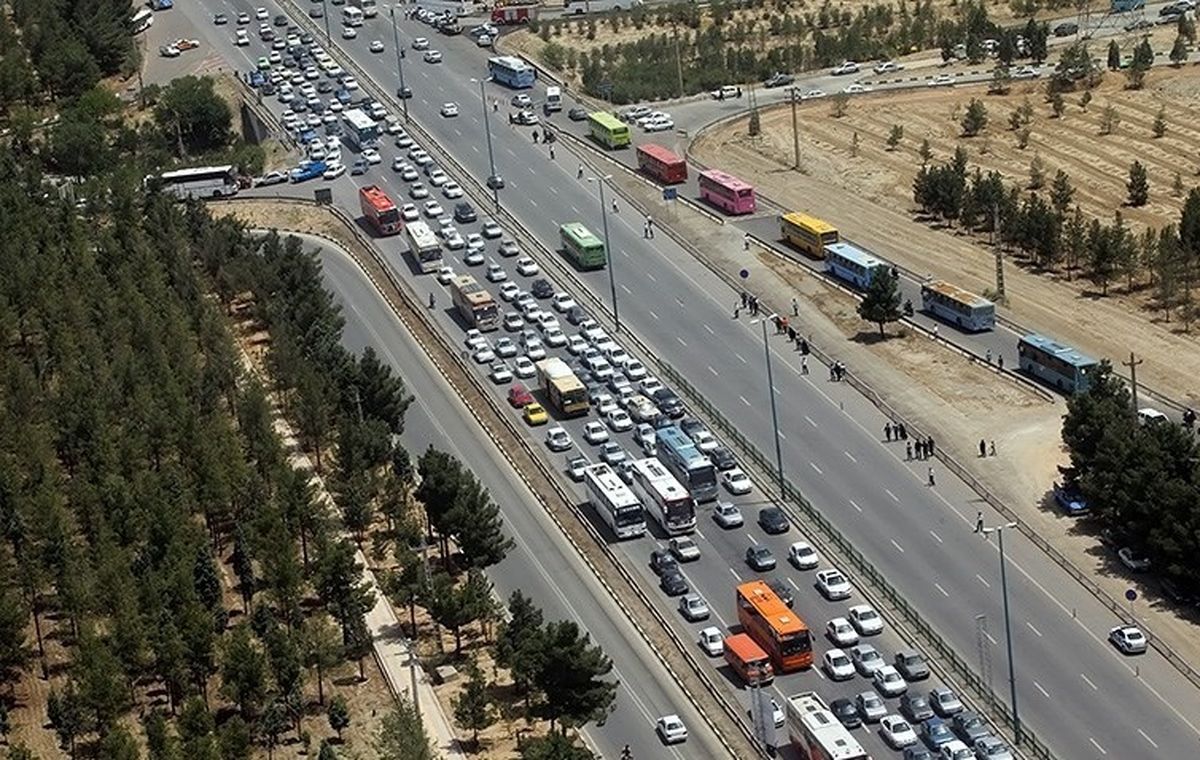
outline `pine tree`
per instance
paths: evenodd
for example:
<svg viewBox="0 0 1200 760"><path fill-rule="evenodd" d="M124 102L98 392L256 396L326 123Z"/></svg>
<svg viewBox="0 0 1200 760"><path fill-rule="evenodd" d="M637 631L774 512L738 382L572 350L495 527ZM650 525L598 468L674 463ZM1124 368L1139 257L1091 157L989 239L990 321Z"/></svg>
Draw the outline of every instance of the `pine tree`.
<svg viewBox="0 0 1200 760"><path fill-rule="evenodd" d="M468 680L463 689L454 702L454 716L459 727L470 730L472 734L472 746L479 747L479 731L483 730L495 723L496 717L488 693L488 684L484 675L474 658L469 658L465 670Z"/></svg>
<svg viewBox="0 0 1200 760"><path fill-rule="evenodd" d="M1180 281L1184 264L1180 243L1174 225L1165 225L1159 232L1153 260L1149 264L1155 283L1155 299L1159 308L1163 311L1163 320L1170 320L1171 312L1180 289Z"/></svg>
<svg viewBox="0 0 1200 760"><path fill-rule="evenodd" d="M1101 115L1101 135L1110 135L1115 132L1120 123L1120 116L1111 104L1106 104Z"/></svg>
<svg viewBox="0 0 1200 760"><path fill-rule="evenodd" d="M521 748L520 760L597 760L597 756L585 746L580 745L575 738L556 732L551 732L546 735L532 738L525 741Z"/></svg>
<svg viewBox="0 0 1200 760"><path fill-rule="evenodd" d="M305 621L300 634L300 649L303 662L307 667L315 669L319 704L325 704L324 688L324 675L340 661L340 638L337 629L326 615L317 612Z"/></svg>
<svg viewBox="0 0 1200 760"><path fill-rule="evenodd" d="M555 725L581 727L590 722L601 722L614 707L617 683L603 679L612 672L612 662L599 647L592 644L587 633L581 633L576 624L570 621L548 623L545 631L543 663L536 677L537 688L548 698L541 704L541 713L550 720L552 729Z"/></svg>
<svg viewBox="0 0 1200 760"><path fill-rule="evenodd" d="M273 750L280 742L280 737L287 731L289 724L287 709L278 699L270 703L259 720L258 725L261 732L265 738L269 759L273 757Z"/></svg>
<svg viewBox="0 0 1200 760"><path fill-rule="evenodd" d="M1071 205L1075 189L1071 186L1069 177L1064 170L1058 169L1051 184L1050 193L1051 205L1060 216L1064 216Z"/></svg>
<svg viewBox="0 0 1200 760"><path fill-rule="evenodd" d="M885 338L885 324L898 321L901 317L901 296L897 279L887 266L876 269L863 297L858 306L858 313L861 318L878 326L880 338Z"/></svg>
<svg viewBox="0 0 1200 760"><path fill-rule="evenodd" d="M1126 75L1130 88L1139 89L1144 85L1145 75L1153 64L1154 54L1148 38L1144 37L1135 48L1132 61L1126 70Z"/></svg>
<svg viewBox="0 0 1200 760"><path fill-rule="evenodd" d="M1107 68L1112 71L1116 71L1120 69L1121 61L1121 55L1119 43L1115 40L1111 40L1107 49Z"/></svg>
<svg viewBox="0 0 1200 760"><path fill-rule="evenodd" d="M1135 160L1130 167L1127 185L1128 197L1127 201L1130 206L1137 207L1143 206L1148 202L1149 186L1147 171L1140 161Z"/></svg>
<svg viewBox="0 0 1200 760"><path fill-rule="evenodd" d="M483 569L499 563L515 544L503 531L503 519L498 506L491 499L489 494L469 472L456 498L452 511L457 541L467 567Z"/></svg>
<svg viewBox="0 0 1200 760"><path fill-rule="evenodd" d="M1045 175L1044 166L1039 155L1035 155L1030 164L1028 189L1037 191L1045 185Z"/></svg>
<svg viewBox="0 0 1200 760"><path fill-rule="evenodd" d="M248 626L244 623L234 628L225 641L221 665L222 694L238 705L241 715L246 718L254 717L267 695L267 670L265 658L253 641Z"/></svg>
<svg viewBox="0 0 1200 760"><path fill-rule="evenodd" d="M922 142L918 153L922 163L922 167L925 167L932 158L932 150L928 138L924 138Z"/></svg>
<svg viewBox="0 0 1200 760"><path fill-rule="evenodd" d="M436 757L422 723L409 701L401 694L397 707L383 718L380 728L375 738L374 747L380 760L432 760Z"/></svg>
<svg viewBox="0 0 1200 760"><path fill-rule="evenodd" d="M894 124L891 128L886 143L888 151L893 151L898 147L904 136L904 129L902 125L898 124Z"/></svg>
<svg viewBox="0 0 1200 760"><path fill-rule="evenodd" d="M350 724L351 718L346 701L340 694L331 699L327 711L327 716L330 727L337 733L339 742L341 741L343 732Z"/></svg>
<svg viewBox="0 0 1200 760"><path fill-rule="evenodd" d="M544 634L543 612L532 601L518 590L511 595L508 602L508 619L501 627L497 642L496 654L498 663L509 669L518 693L524 696L528 708L531 689L542 662L544 652L541 640Z"/></svg>
<svg viewBox="0 0 1200 760"><path fill-rule="evenodd" d="M1049 99L1054 118L1061 118L1065 110L1065 101L1061 93L1056 90L1050 94Z"/></svg>
<svg viewBox="0 0 1200 760"><path fill-rule="evenodd" d="M973 137L978 135L986 129L988 121L987 109L981 100L972 98L968 105L965 113L961 122L962 134L966 137Z"/></svg>
<svg viewBox="0 0 1200 760"><path fill-rule="evenodd" d="M1165 107L1160 106L1152 125L1152 131L1155 138L1160 138L1165 135L1167 127L1165 116Z"/></svg>
<svg viewBox="0 0 1200 760"><path fill-rule="evenodd" d="M1184 186L1181 174L1178 170L1174 174L1172 189L1172 193L1174 197L1182 197L1184 190Z"/></svg>
<svg viewBox="0 0 1200 760"><path fill-rule="evenodd" d="M1169 54L1169 58L1173 65L1177 67L1187 60L1189 54L1187 42L1183 35L1177 34Z"/></svg>

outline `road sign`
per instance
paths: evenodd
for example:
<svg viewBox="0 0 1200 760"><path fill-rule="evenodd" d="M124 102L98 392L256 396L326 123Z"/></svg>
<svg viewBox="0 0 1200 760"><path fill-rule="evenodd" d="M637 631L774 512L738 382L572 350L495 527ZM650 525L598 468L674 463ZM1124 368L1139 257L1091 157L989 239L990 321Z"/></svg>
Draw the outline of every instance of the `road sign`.
<svg viewBox="0 0 1200 760"><path fill-rule="evenodd" d="M1136 590L1131 588L1125 592L1125 597L1129 602L1133 602L1137 600L1138 595Z"/></svg>
<svg viewBox="0 0 1200 760"><path fill-rule="evenodd" d="M332 201L332 194L331 189L325 188L321 189L314 190L314 199L317 204L324 205L331 205Z"/></svg>
<svg viewBox="0 0 1200 760"><path fill-rule="evenodd" d="M744 280L749 278L750 274L749 269L740 269L739 276Z"/></svg>
<svg viewBox="0 0 1200 760"><path fill-rule="evenodd" d="M668 188L663 188L663 201L671 201L676 200L677 196L677 189L672 187Z"/></svg>

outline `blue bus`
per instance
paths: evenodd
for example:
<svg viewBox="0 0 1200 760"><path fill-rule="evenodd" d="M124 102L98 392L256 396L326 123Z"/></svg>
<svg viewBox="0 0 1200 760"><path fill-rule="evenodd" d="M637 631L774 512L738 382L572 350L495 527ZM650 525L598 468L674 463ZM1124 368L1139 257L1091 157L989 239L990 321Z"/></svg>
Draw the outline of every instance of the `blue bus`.
<svg viewBox="0 0 1200 760"><path fill-rule="evenodd" d="M1062 392L1070 394L1085 392L1089 389L1091 377L1099 365L1098 361L1079 352L1075 349L1038 334L1030 333L1020 338L1018 344L1020 369Z"/></svg>
<svg viewBox="0 0 1200 760"><path fill-rule="evenodd" d="M824 246L826 271L843 280L864 289L869 285L876 271L888 267L886 263L851 244L844 241Z"/></svg>
<svg viewBox="0 0 1200 760"><path fill-rule="evenodd" d="M688 491L696 502L703 502L715 500L717 496L717 483L716 470L711 460L698 450L690 438L677 426L667 426L656 431L657 447L657 456L667 468Z"/></svg>
<svg viewBox="0 0 1200 760"><path fill-rule="evenodd" d="M935 280L923 283L921 288L922 308L928 313L957 326L963 330L975 332L991 330L995 323L995 304L982 297L961 289L945 281Z"/></svg>
<svg viewBox="0 0 1200 760"><path fill-rule="evenodd" d="M513 56L498 56L488 59L488 65L489 73L494 81L514 89L527 89L533 87L536 76L536 70L520 58Z"/></svg>

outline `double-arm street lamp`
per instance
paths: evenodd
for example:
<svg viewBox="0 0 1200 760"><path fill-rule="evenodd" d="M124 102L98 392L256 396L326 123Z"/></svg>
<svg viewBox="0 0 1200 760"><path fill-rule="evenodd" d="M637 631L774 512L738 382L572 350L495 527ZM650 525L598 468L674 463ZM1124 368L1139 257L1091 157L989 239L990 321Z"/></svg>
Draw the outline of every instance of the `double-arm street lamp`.
<svg viewBox="0 0 1200 760"><path fill-rule="evenodd" d="M1017 527L1017 523L1010 522L995 526L985 526L982 512L977 512L975 532L986 537L995 532L998 536L1004 619L1009 676L1010 698L1016 744L1020 744L1022 737L1018 708L1010 614L1006 572L1006 561L1004 545L1004 530Z"/></svg>
<svg viewBox="0 0 1200 760"><path fill-rule="evenodd" d="M599 196L602 218L603 233L612 302L613 315L616 332L620 333L620 324L614 271L615 257L608 227L607 213L608 209L605 200L605 183L612 179L612 174L599 177L589 177L587 181L596 183L599 188Z"/></svg>
<svg viewBox="0 0 1200 760"><path fill-rule="evenodd" d="M401 101L405 122L409 122L409 116L407 102L409 94L405 85L403 62L404 52L400 45L396 18L395 7L389 9L393 31L394 43L400 87L396 92Z"/></svg>
<svg viewBox="0 0 1200 760"><path fill-rule="evenodd" d="M784 483L780 436L772 371L771 353L768 340L767 323L773 323L778 317L777 313L751 321L761 323L767 378L767 387L772 419L773 433L777 469L776 470L777 485L781 500L784 498Z"/></svg>
<svg viewBox="0 0 1200 760"><path fill-rule="evenodd" d="M498 192L499 188L503 186L503 180L497 173L495 164L492 138L490 130L490 120L485 91L485 83L493 81L492 76L482 80L472 78L472 82L478 82L480 88L481 106L483 111L489 162L489 175L487 181L488 187L492 190L494 202L498 210L500 206Z"/></svg>

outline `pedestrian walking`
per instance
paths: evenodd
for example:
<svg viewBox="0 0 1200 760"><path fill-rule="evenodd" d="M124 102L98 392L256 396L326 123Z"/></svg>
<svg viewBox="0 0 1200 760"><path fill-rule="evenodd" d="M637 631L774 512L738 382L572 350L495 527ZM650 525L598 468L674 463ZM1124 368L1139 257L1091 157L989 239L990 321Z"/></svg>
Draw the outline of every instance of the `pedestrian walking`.
<svg viewBox="0 0 1200 760"><path fill-rule="evenodd" d="M553 146L552 145L549 149L549 156L551 160L555 160L555 150Z"/></svg>
<svg viewBox="0 0 1200 760"><path fill-rule="evenodd" d="M931 465L928 469L928 485L931 487L935 486L935 478L934 469Z"/></svg>
<svg viewBox="0 0 1200 760"><path fill-rule="evenodd" d="M733 311L733 317L736 321L739 318L740 314L740 308L736 304L735 307Z"/></svg>
<svg viewBox="0 0 1200 760"><path fill-rule="evenodd" d="M987 453L986 444L984 439L980 439L979 444L979 456L982 458L986 457Z"/></svg>
<svg viewBox="0 0 1200 760"><path fill-rule="evenodd" d="M428 307L431 310L435 308L435 296L432 292L429 294Z"/></svg>
<svg viewBox="0 0 1200 760"><path fill-rule="evenodd" d="M830 381L836 381L836 365L830 363L829 369Z"/></svg>
<svg viewBox="0 0 1200 760"><path fill-rule="evenodd" d="M939 332L938 325L935 324L932 330L933 338L936 342L939 336Z"/></svg>
<svg viewBox="0 0 1200 760"><path fill-rule="evenodd" d="M927 444L928 454L930 457L934 456L935 450L935 445L934 440L931 436L927 438Z"/></svg>
<svg viewBox="0 0 1200 760"><path fill-rule="evenodd" d="M644 221L643 226L643 238L648 240L649 236L649 227Z"/></svg>
<svg viewBox="0 0 1200 760"><path fill-rule="evenodd" d="M989 447L989 456L996 456L996 450L995 441L991 439Z"/></svg>
<svg viewBox="0 0 1200 760"><path fill-rule="evenodd" d="M584 175L584 168L582 164L580 164L577 171L577 179L582 179Z"/></svg>
<svg viewBox="0 0 1200 760"><path fill-rule="evenodd" d="M750 246L750 234L745 232L743 241L744 245L744 250L748 251Z"/></svg>
<svg viewBox="0 0 1200 760"><path fill-rule="evenodd" d="M653 240L654 236L654 222L651 216L647 214L646 221L646 225L648 232L648 237Z"/></svg>
<svg viewBox="0 0 1200 760"><path fill-rule="evenodd" d="M539 139L540 135L539 131L535 129L532 133L532 139L535 144L539 143Z"/></svg>
<svg viewBox="0 0 1200 760"><path fill-rule="evenodd" d="M747 292L743 291L741 294L741 303L744 308L748 305L748 299L749 297Z"/></svg>
<svg viewBox="0 0 1200 760"><path fill-rule="evenodd" d="M618 213L618 204L616 199L614 198L611 203L612 211L614 213Z"/></svg>
<svg viewBox="0 0 1200 760"><path fill-rule="evenodd" d="M899 425L900 436L902 440L907 440L908 438L906 426L902 422Z"/></svg>
<svg viewBox="0 0 1200 760"><path fill-rule="evenodd" d="M986 363L990 365L992 362L992 351L989 347L986 352Z"/></svg>
<svg viewBox="0 0 1200 760"><path fill-rule="evenodd" d="M885 423L884 430L886 442L890 442L892 439L892 426L889 421L889 423Z"/></svg>
<svg viewBox="0 0 1200 760"><path fill-rule="evenodd" d="M997 357L998 363L998 368L1000 371L1004 371L1004 359L1002 354Z"/></svg>
<svg viewBox="0 0 1200 760"><path fill-rule="evenodd" d="M773 318L775 329L775 333L777 334L781 333L782 329L782 323L781 319L777 314Z"/></svg>
<svg viewBox="0 0 1200 760"><path fill-rule="evenodd" d="M801 375L807 375L809 371L807 357L802 355L801 360Z"/></svg>
<svg viewBox="0 0 1200 760"><path fill-rule="evenodd" d="M810 348L807 340L802 338L800 342L800 348L802 355L807 356L810 352Z"/></svg>
<svg viewBox="0 0 1200 760"><path fill-rule="evenodd" d="M788 331L788 336L789 342L795 343L796 338L796 333L794 327L789 326Z"/></svg>
<svg viewBox="0 0 1200 760"><path fill-rule="evenodd" d="M784 316L781 319L782 326L782 330L786 333L789 329L789 322L788 317Z"/></svg>
<svg viewBox="0 0 1200 760"><path fill-rule="evenodd" d="M906 460L911 461L913 457L913 448L911 442L907 442L906 445Z"/></svg>

